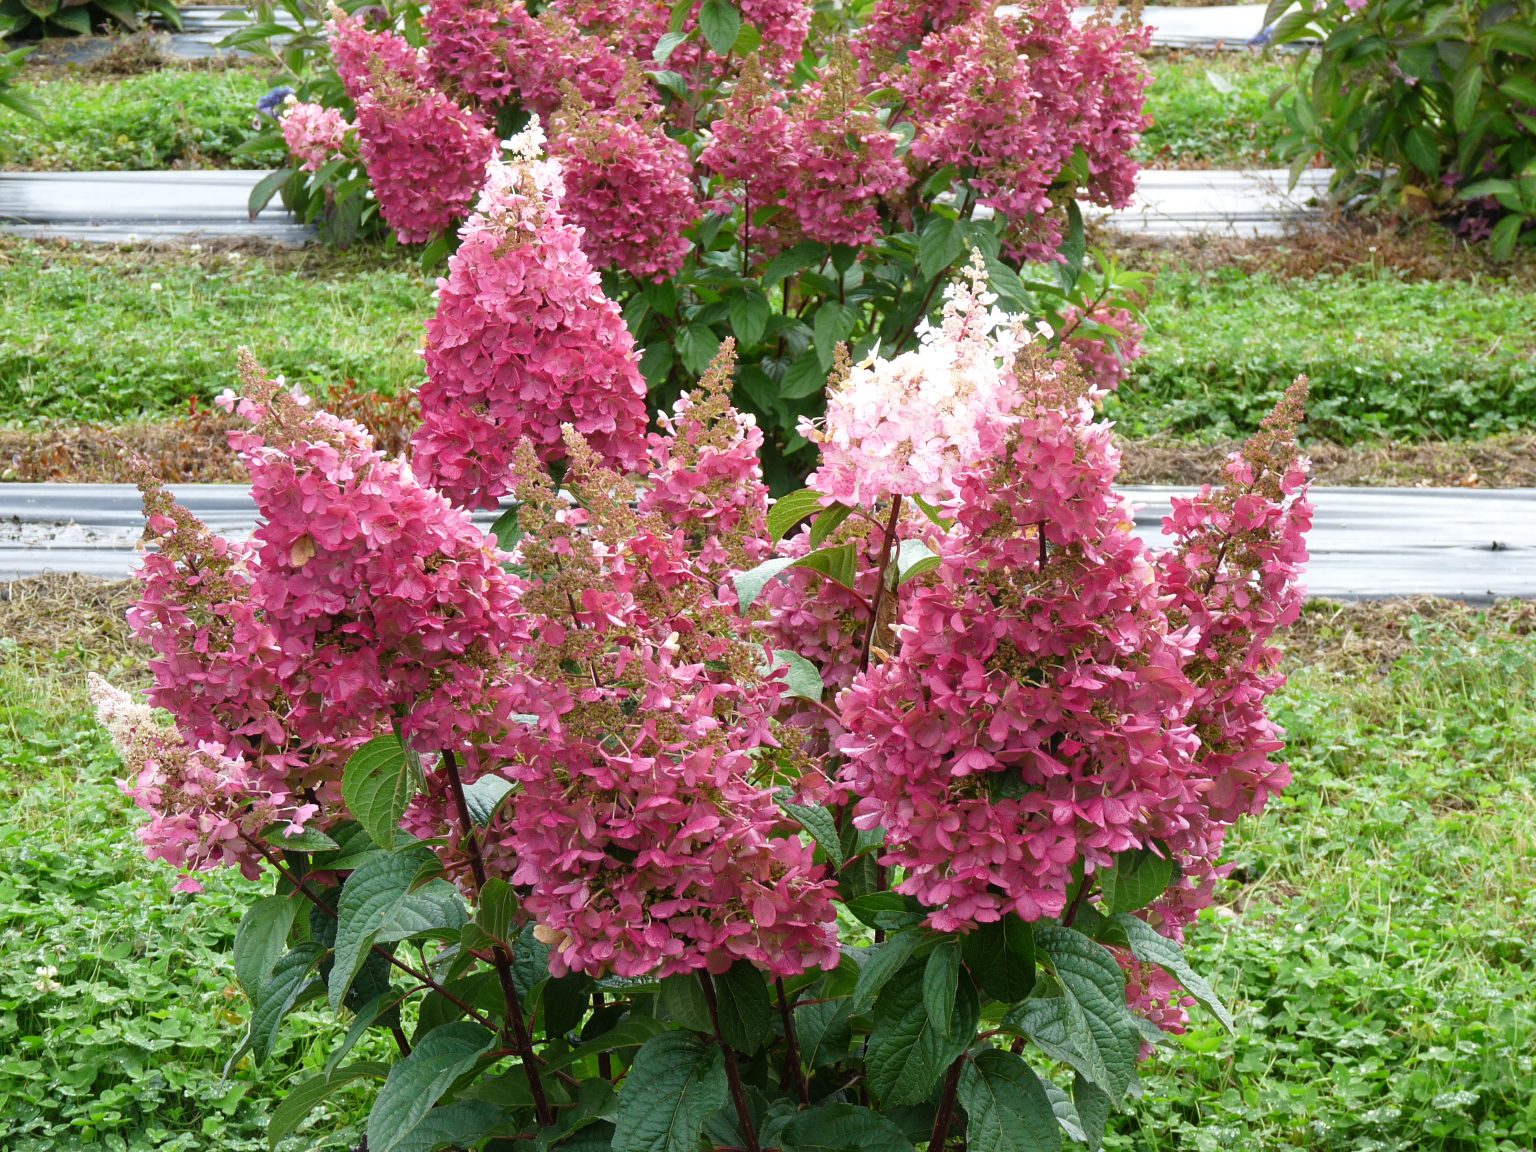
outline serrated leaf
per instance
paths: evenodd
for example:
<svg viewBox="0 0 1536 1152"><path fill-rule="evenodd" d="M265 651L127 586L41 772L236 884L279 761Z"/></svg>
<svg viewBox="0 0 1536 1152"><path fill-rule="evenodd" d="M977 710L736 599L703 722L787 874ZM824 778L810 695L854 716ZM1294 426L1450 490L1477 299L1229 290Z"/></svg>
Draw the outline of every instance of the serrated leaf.
<svg viewBox="0 0 1536 1152"><path fill-rule="evenodd" d="M852 1010L852 1001L846 997L799 1005L794 1009L794 1019L802 1060L811 1068L840 1061L846 1053L852 1036L849 1020Z"/></svg>
<svg viewBox="0 0 1536 1152"><path fill-rule="evenodd" d="M979 925L961 939L962 955L967 967L983 993L1005 1004L1015 1004L1025 999L1034 988L1036 977L1033 934L1029 925L1010 913L1001 921Z"/></svg>
<svg viewBox="0 0 1536 1152"><path fill-rule="evenodd" d="M406 1141L457 1079L472 1068L495 1043L494 1035L479 1025L459 1020L435 1029L419 1040L409 1055L394 1065L369 1114L366 1130L370 1152L393 1152Z"/></svg>
<svg viewBox="0 0 1536 1152"><path fill-rule="evenodd" d="M1453 122L1457 130L1463 132L1470 127L1482 92L1483 76L1481 53L1472 53L1455 79L1453 86Z"/></svg>
<svg viewBox="0 0 1536 1152"><path fill-rule="evenodd" d="M310 974L324 954L324 949L312 942L297 946L279 959L273 967L271 975L265 980L255 1001L247 1038L255 1063L259 1065L269 1057L283 1018L312 987L318 990L318 981L310 982Z"/></svg>
<svg viewBox="0 0 1536 1152"><path fill-rule="evenodd" d="M855 583L857 576L855 544L851 543L816 550L793 562L791 566L811 569L820 572L836 583L855 591Z"/></svg>
<svg viewBox="0 0 1536 1152"><path fill-rule="evenodd" d="M339 899L335 956L329 979L331 1009L338 1011L366 953L374 944L392 942L437 929L457 933L468 917L453 886L442 880L433 880L413 892L411 888L423 866L437 859L428 847L415 845L397 852L380 851L365 858L345 883Z"/></svg>
<svg viewBox="0 0 1536 1152"><path fill-rule="evenodd" d="M392 1152L438 1152L477 1145L505 1119L503 1110L484 1100L464 1099L432 1109L394 1148ZM571 1143L561 1144L562 1152L576 1152Z"/></svg>
<svg viewBox="0 0 1536 1152"><path fill-rule="evenodd" d="M896 560L897 581L898 586L938 568L940 564L940 558L921 540L905 540L900 544Z"/></svg>
<svg viewBox="0 0 1536 1152"><path fill-rule="evenodd" d="M930 953L923 972L923 1001L930 1020L942 1033L949 1030L954 1009L961 969L960 948L957 938L945 937Z"/></svg>
<svg viewBox="0 0 1536 1152"><path fill-rule="evenodd" d="M267 1129L268 1147L274 1151L282 1140L296 1129L314 1108L332 1094L347 1085L363 1079L383 1079L388 1075L389 1065L379 1062L362 1062L313 1077L290 1089L270 1116Z"/></svg>
<svg viewBox="0 0 1536 1152"><path fill-rule="evenodd" d="M856 1013L866 1010L885 986L906 964L919 942L918 933L904 932L890 937L882 943L874 945L865 950L865 956L851 996L851 1008Z"/></svg>
<svg viewBox="0 0 1536 1152"><path fill-rule="evenodd" d="M766 523L770 542L779 540L802 520L819 512L823 506L823 495L810 488L802 488L776 500L768 510Z"/></svg>
<svg viewBox="0 0 1536 1152"><path fill-rule="evenodd" d="M921 911L914 910L916 904L910 899L890 890L878 890L847 898L845 902L848 911L863 923L878 930L899 932L919 924L923 917Z"/></svg>
<svg viewBox="0 0 1536 1152"><path fill-rule="evenodd" d="M1086 1060L1085 1075L1116 1102L1122 1098L1133 1077L1142 1039L1125 1001L1125 977L1113 956L1103 947L1077 931L1055 925L1037 924L1033 930L1037 947L1046 955L1061 987L1066 1006L1065 1020L1068 1039Z"/></svg>
<svg viewBox="0 0 1536 1152"><path fill-rule="evenodd" d="M847 505L836 503L823 509L816 517L812 524L808 539L811 549L819 548L834 531L845 522L852 513L852 509Z"/></svg>
<svg viewBox="0 0 1536 1152"><path fill-rule="evenodd" d="M732 329L740 345L747 348L762 341L771 312L768 300L762 291L754 285L736 290L728 296L727 305Z"/></svg>
<svg viewBox="0 0 1536 1152"><path fill-rule="evenodd" d="M765 674L782 667L788 670L784 681L789 695L819 702L822 698L825 686L820 672L812 662L797 653L786 650L772 650L772 662L763 669Z"/></svg>
<svg viewBox="0 0 1536 1152"><path fill-rule="evenodd" d="M520 507L515 505L504 510L492 524L491 533L496 539L500 548L509 553L514 551L518 543L525 534L519 523Z"/></svg>
<svg viewBox="0 0 1536 1152"><path fill-rule="evenodd" d="M515 892L507 881L499 877L492 877L487 879L479 894L479 906L475 920L476 924L492 939L506 946L510 951L514 951L519 932L518 917L519 901Z"/></svg>
<svg viewBox="0 0 1536 1152"><path fill-rule="evenodd" d="M1109 1096L1079 1073L1074 1076L1072 1099L1082 1131L1082 1140L1091 1152L1098 1152L1102 1146L1111 1107Z"/></svg>
<svg viewBox="0 0 1536 1152"><path fill-rule="evenodd" d="M730 0L704 0L699 13L699 26L704 38L716 55L724 56L730 53L740 33L742 21L741 13Z"/></svg>
<svg viewBox="0 0 1536 1152"><path fill-rule="evenodd" d="M689 34L682 31L668 31L659 38L653 52L653 60L658 64L665 64L678 47L687 41Z"/></svg>
<svg viewBox="0 0 1536 1152"><path fill-rule="evenodd" d="M694 375L702 375L710 366L719 350L720 338L708 325L694 320L679 329L676 339L678 356L686 369Z"/></svg>
<svg viewBox="0 0 1536 1152"><path fill-rule="evenodd" d="M465 800L472 822L481 827L488 825L505 799L515 791L515 785L503 778L495 775L485 775L464 787ZM514 715L513 722L521 722Z"/></svg>
<svg viewBox="0 0 1536 1152"><path fill-rule="evenodd" d="M612 1145L613 1152L695 1152L706 1121L728 1102L729 1094L721 1051L686 1032L670 1031L652 1038L640 1049L620 1091Z"/></svg>
<svg viewBox="0 0 1536 1152"><path fill-rule="evenodd" d="M1519 214L1511 213L1500 220L1491 233L1489 241L1491 254L1497 259L1502 260L1508 259L1512 255L1522 229L1524 222Z"/></svg>
<svg viewBox="0 0 1536 1152"><path fill-rule="evenodd" d="M1133 849L1116 855L1114 865L1102 873L1100 879L1102 901L1106 912L1111 915L1138 910L1146 906L1163 894L1173 880L1174 868L1171 858L1146 849Z"/></svg>
<svg viewBox="0 0 1536 1152"><path fill-rule="evenodd" d="M336 850L339 846L335 840L317 828L305 828L296 833L288 834L282 830L288 826L284 823L279 822L265 828L260 836L273 847L288 851L303 852L327 852Z"/></svg>
<svg viewBox="0 0 1536 1152"><path fill-rule="evenodd" d="M798 804L793 802L791 789L785 788L776 793L777 805L810 835L814 843L822 849L828 862L835 871L841 869L845 860L835 819L826 808L812 804Z"/></svg>
<svg viewBox="0 0 1536 1152"><path fill-rule="evenodd" d="M929 1017L923 998L923 980L914 965L906 969L907 976L886 985L875 1002L866 1065L870 1090L881 1107L918 1103L926 1099L947 1069L966 1049L975 1036L978 1008L975 993L968 981L961 981L949 1028L941 1028Z"/></svg>
<svg viewBox="0 0 1536 1152"><path fill-rule="evenodd" d="M735 574L734 579L740 611L745 614L772 580L797 562L791 558L775 558L765 561L746 572Z"/></svg>
<svg viewBox="0 0 1536 1152"><path fill-rule="evenodd" d="M1235 1021L1208 982L1190 967L1178 943L1160 934L1146 921L1125 912L1111 917L1110 928L1124 938L1133 955L1139 960L1159 966L1171 975L1230 1032L1235 1030Z"/></svg>
<svg viewBox="0 0 1536 1152"><path fill-rule="evenodd" d="M1020 1055L993 1048L979 1053L965 1065L960 1078L958 1098L967 1115L967 1148L972 1152L1054 1152L1061 1148L1061 1130L1042 1083Z"/></svg>
<svg viewBox="0 0 1536 1152"><path fill-rule="evenodd" d="M233 952L233 962L237 980L253 1003L259 995L263 984L270 978L274 966L286 950L288 936L296 917L297 905L292 897L275 894L258 900L247 912L236 931Z"/></svg>
<svg viewBox="0 0 1536 1152"><path fill-rule="evenodd" d="M856 315L852 310L833 300L826 300L817 308L813 323L816 353L821 371L825 372L831 368L837 345L847 339L855 326Z"/></svg>
<svg viewBox="0 0 1536 1152"><path fill-rule="evenodd" d="M919 238L919 269L925 278L932 280L949 268L961 257L964 251L964 236L959 222L942 215L934 215L929 220Z"/></svg>
<svg viewBox="0 0 1536 1152"><path fill-rule="evenodd" d="M251 220L255 220L282 188L295 175L296 169L283 168L269 173L256 183L248 197L248 213Z"/></svg>
<svg viewBox="0 0 1536 1152"><path fill-rule="evenodd" d="M749 1056L761 1049L771 1036L774 1014L773 1004L763 974L748 962L739 960L726 973L713 977L721 1035L728 1046Z"/></svg>
<svg viewBox="0 0 1536 1152"><path fill-rule="evenodd" d="M781 1131L779 1139L783 1152L912 1152L913 1143L892 1121L865 1108L846 1103L833 1103L794 1115Z"/></svg>
<svg viewBox="0 0 1536 1152"><path fill-rule="evenodd" d="M389 733L373 738L352 754L343 771L343 798L351 814L365 829L376 844L385 849L394 847L404 812L423 782L419 759L403 745L397 734Z"/></svg>

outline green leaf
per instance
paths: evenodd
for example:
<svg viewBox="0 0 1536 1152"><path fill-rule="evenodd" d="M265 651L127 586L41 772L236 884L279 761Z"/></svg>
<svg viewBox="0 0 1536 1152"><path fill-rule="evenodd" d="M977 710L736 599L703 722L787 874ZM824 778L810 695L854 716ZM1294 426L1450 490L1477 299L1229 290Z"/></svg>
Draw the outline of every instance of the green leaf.
<svg viewBox="0 0 1536 1152"><path fill-rule="evenodd" d="M1190 967L1178 943L1160 934L1143 919L1124 913L1111 917L1109 928L1123 938L1137 960L1158 965L1171 975L1230 1032L1235 1030L1235 1021L1208 982Z"/></svg>
<svg viewBox="0 0 1536 1152"><path fill-rule="evenodd" d="M825 260L828 250L826 246L817 242L803 241L775 257L769 264L763 275L762 286L765 291L770 289L782 281L812 265Z"/></svg>
<svg viewBox="0 0 1536 1152"><path fill-rule="evenodd" d="M825 575L835 582L855 591L854 585L857 577L855 544L851 543L817 550L793 562L792 566L812 569Z"/></svg>
<svg viewBox="0 0 1536 1152"><path fill-rule="evenodd" d="M812 349L797 358L784 375L779 386L779 395L784 399L801 399L821 391L826 387L828 373L821 360L819 350Z"/></svg>
<svg viewBox="0 0 1536 1152"><path fill-rule="evenodd" d="M818 701L822 699L825 687L821 674L813 662L794 652L776 649L772 651L773 662L764 669L765 674L781 667L789 669L784 681L790 696Z"/></svg>
<svg viewBox="0 0 1536 1152"><path fill-rule="evenodd" d="M809 1068L837 1063L846 1055L852 1036L849 1020L852 1009L851 1001L846 997L798 1005L794 1008L794 1020L802 1059Z"/></svg>
<svg viewBox="0 0 1536 1152"><path fill-rule="evenodd" d="M339 903L335 956L329 979L331 1009L338 1010L369 949L375 944L391 942L433 930L457 933L468 917L453 886L442 879L433 880L415 891L410 890L421 869L437 859L428 847L414 845L395 853L380 851L364 859L343 886Z"/></svg>
<svg viewBox="0 0 1536 1152"><path fill-rule="evenodd" d="M786 787L775 794L778 806L810 835L813 841L825 854L827 860L834 870L841 869L845 860L835 819L826 808L812 804L798 804L792 801L793 792Z"/></svg>
<svg viewBox="0 0 1536 1152"><path fill-rule="evenodd" d="M742 288L732 293L727 300L728 311L733 332L741 346L746 347L758 344L762 341L770 315L770 305L762 290L754 285Z"/></svg>
<svg viewBox="0 0 1536 1152"><path fill-rule="evenodd" d="M1029 996L1036 982L1034 939L1030 925L1010 913L1001 921L979 925L961 939L962 955L972 976L985 994L1005 1004L1015 1004Z"/></svg>
<svg viewBox="0 0 1536 1152"><path fill-rule="evenodd" d="M958 1098L967 1115L967 1146L970 1152L1052 1152L1061 1148L1061 1130L1042 1083L1021 1056L997 1048L978 1053L965 1065L960 1078Z"/></svg>
<svg viewBox="0 0 1536 1152"><path fill-rule="evenodd" d="M1465 132L1471 125L1482 91L1483 77L1481 53L1476 51L1470 55L1455 79L1453 87L1453 123L1458 131Z"/></svg>
<svg viewBox="0 0 1536 1152"><path fill-rule="evenodd" d="M1034 928L1035 942L1047 957L1063 991L1066 1008L1065 1020L1069 1042L1086 1058L1085 1074L1117 1103L1122 1098L1133 1077L1142 1039L1125 1001L1125 977L1117 962L1105 948L1073 929L1041 923Z"/></svg>
<svg viewBox="0 0 1536 1152"><path fill-rule="evenodd" d="M275 895L259 899L247 912L236 931L233 953L233 962L237 980L253 1003L287 947L287 939L295 919L298 906L290 896Z"/></svg>
<svg viewBox="0 0 1536 1152"><path fill-rule="evenodd" d="M765 561L746 572L735 574L734 579L740 611L745 614L771 581L784 571L797 563L793 558L776 558Z"/></svg>
<svg viewBox="0 0 1536 1152"><path fill-rule="evenodd" d="M491 533L496 539L500 548L506 552L512 552L525 534L519 524L519 506L514 505L501 513L491 527Z"/></svg>
<svg viewBox="0 0 1536 1152"><path fill-rule="evenodd" d="M729 1046L747 1056L761 1049L772 1035L774 1011L767 984L762 973L747 961L738 961L724 974L713 977L716 994L721 1036Z"/></svg>
<svg viewBox="0 0 1536 1152"><path fill-rule="evenodd" d="M878 930L898 932L917 925L922 921L922 913L914 910L914 902L894 891L882 890L848 898L845 902L848 911L863 923Z"/></svg>
<svg viewBox="0 0 1536 1152"><path fill-rule="evenodd" d="M1489 242L1491 254L1497 259L1502 260L1508 259L1512 255L1520 234L1524 221L1518 213L1511 213L1499 221L1492 231Z"/></svg>
<svg viewBox="0 0 1536 1152"><path fill-rule="evenodd" d="M419 1040L409 1055L394 1065L369 1114L366 1131L370 1152L392 1152L408 1138L458 1078L473 1068L481 1056L492 1048L495 1042L494 1035L480 1026L466 1021L458 1021L433 1030Z"/></svg>
<svg viewBox="0 0 1536 1152"><path fill-rule="evenodd" d="M1262 27L1267 27L1277 20L1295 4L1298 0L1269 0L1263 16Z"/></svg>
<svg viewBox="0 0 1536 1152"><path fill-rule="evenodd" d="M901 585L939 567L940 559L926 544L919 540L906 540L901 542L896 559L897 583Z"/></svg>
<svg viewBox="0 0 1536 1152"><path fill-rule="evenodd" d="M1064 1063L1086 1077L1094 1075L1087 1057L1070 1041L1066 1019L1068 1010L1065 996L1049 996L1028 999L1005 1016L1005 1024L1023 1033L1050 1058Z"/></svg>
<svg viewBox="0 0 1536 1152"><path fill-rule="evenodd" d="M248 211L250 219L254 221L259 214L263 211L278 192L295 174L296 169L284 168L269 173L254 185L248 199Z"/></svg>
<svg viewBox="0 0 1536 1152"><path fill-rule="evenodd" d="M1500 92L1506 96L1528 106L1536 106L1536 77L1517 74L1501 82L1498 86Z"/></svg>
<svg viewBox="0 0 1536 1152"><path fill-rule="evenodd" d="M706 1120L729 1102L729 1093L720 1048L705 1044L688 1032L670 1031L652 1038L640 1049L621 1089L612 1143L613 1152L696 1152Z"/></svg>
<svg viewBox="0 0 1536 1152"><path fill-rule="evenodd" d="M379 1062L365 1062L352 1065L310 1078L289 1090L269 1118L267 1131L268 1147L274 1151L283 1139L295 1130L315 1107L340 1088L362 1079L383 1079L388 1075L389 1065Z"/></svg>
<svg viewBox="0 0 1536 1152"><path fill-rule="evenodd" d="M508 948L509 952L514 951L520 930L517 920L519 905L518 897L508 882L500 877L490 877L479 893L479 907L474 921L486 935Z"/></svg>
<svg viewBox="0 0 1536 1152"><path fill-rule="evenodd" d="M741 31L742 17L736 6L728 0L705 0L699 12L699 25L705 39L716 55L725 56L731 52Z"/></svg>
<svg viewBox="0 0 1536 1152"><path fill-rule="evenodd" d="M709 1012L707 999L696 976L689 974L677 974L661 979L656 1008L659 1016L691 1031L705 1033L713 1033L713 1021Z"/></svg>
<svg viewBox="0 0 1536 1152"><path fill-rule="evenodd" d="M919 239L919 268L925 279L932 280L949 268L961 257L964 251L964 236L959 222L946 216L936 214L929 219Z"/></svg>
<svg viewBox="0 0 1536 1152"><path fill-rule="evenodd" d="M501 1109L490 1103L474 1099L463 1099L433 1109L394 1147L393 1152L438 1152L442 1150L476 1146L503 1121L504 1115ZM571 1149L571 1144L564 1144L561 1149Z"/></svg>
<svg viewBox="0 0 1536 1152"><path fill-rule="evenodd" d="M923 974L923 1000L928 1015L934 1026L942 1032L949 1031L959 982L961 963L959 942L954 936L943 938L929 955Z"/></svg>
<svg viewBox="0 0 1536 1152"><path fill-rule="evenodd" d="M397 734L389 733L370 740L353 754L343 770L343 798L353 817L359 821L376 844L385 849L394 847L404 812L423 782L419 758L404 746Z"/></svg>
<svg viewBox="0 0 1536 1152"><path fill-rule="evenodd" d="M822 509L823 496L811 488L802 488L776 500L768 511L766 520L770 543L779 540L803 519L816 513Z"/></svg>
<svg viewBox="0 0 1536 1152"><path fill-rule="evenodd" d="M853 330L857 317L854 311L835 301L826 300L817 308L814 318L814 338L819 367L823 373L831 369L837 345L847 339Z"/></svg>
<svg viewBox="0 0 1536 1152"><path fill-rule="evenodd" d="M347 821L332 828L329 833L338 846L334 850L317 854L311 860L312 871L348 871L355 867L368 854L378 849L363 827L357 821Z"/></svg>
<svg viewBox="0 0 1536 1152"><path fill-rule="evenodd" d="M905 966L919 942L919 935L914 932L903 932L888 938L885 942L874 945L865 950L864 959L851 996L851 1007L854 1012L861 1012L868 1008L888 982Z"/></svg>
<svg viewBox="0 0 1536 1152"><path fill-rule="evenodd" d="M677 335L677 353L686 370L695 375L702 375L708 368L720 349L720 338L708 325L694 320L680 329Z"/></svg>
<svg viewBox="0 0 1536 1152"><path fill-rule="evenodd" d="M1111 1106L1109 1096L1079 1073L1074 1076L1072 1099L1083 1134L1082 1139L1091 1152L1099 1152L1103 1142Z"/></svg>
<svg viewBox="0 0 1536 1152"><path fill-rule="evenodd" d="M978 1014L977 999L969 981L960 981L956 1005L948 1028L941 1028L929 1017L924 1000L924 982L915 966L908 966L907 978L895 980L884 988L875 1003L866 1064L870 1089L877 1102L886 1108L896 1105L919 1103L928 1097L947 1068L965 1051L974 1038Z"/></svg>
<svg viewBox="0 0 1536 1152"><path fill-rule="evenodd" d="M665 64L676 49L688 40L690 34L680 31L668 31L659 38L653 52L653 60L658 64Z"/></svg>
<svg viewBox="0 0 1536 1152"><path fill-rule="evenodd" d="M784 1127L779 1138L783 1152L912 1152L913 1142L891 1121L865 1108L846 1103L834 1103L796 1114Z"/></svg>
<svg viewBox="0 0 1536 1152"><path fill-rule="evenodd" d="M261 836L274 847L289 851L302 852L326 852L336 850L339 846L335 840L317 828L306 828L294 834L287 834L282 831L287 825L281 821L264 829Z"/></svg>
<svg viewBox="0 0 1536 1152"><path fill-rule="evenodd" d="M836 503L823 509L816 517L811 527L808 539L812 549L819 548L834 531L845 522L852 513L852 509L847 505Z"/></svg>
<svg viewBox="0 0 1536 1152"><path fill-rule="evenodd" d="M1112 915L1137 910L1146 906L1165 892L1173 879L1174 867L1171 859L1146 849L1134 849L1116 855L1114 865L1100 874L1101 897L1106 912Z"/></svg>
<svg viewBox="0 0 1536 1152"><path fill-rule="evenodd" d="M464 786L465 801L472 821L480 827L488 826L501 804L515 789L514 784L499 776L487 774L470 784ZM520 722L517 716L512 716L513 722Z"/></svg>
<svg viewBox="0 0 1536 1152"><path fill-rule="evenodd" d="M272 1050L283 1018L299 1001L311 985L309 975L326 951L317 944L306 943L297 946L277 961L255 1001L247 1038L256 1065L265 1062ZM312 986L318 988L318 981Z"/></svg>

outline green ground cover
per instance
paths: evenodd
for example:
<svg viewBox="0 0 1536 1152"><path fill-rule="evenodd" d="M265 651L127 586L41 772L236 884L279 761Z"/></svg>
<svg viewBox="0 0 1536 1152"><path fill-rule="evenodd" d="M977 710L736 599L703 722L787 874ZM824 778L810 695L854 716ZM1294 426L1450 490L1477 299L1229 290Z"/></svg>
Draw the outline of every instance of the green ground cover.
<svg viewBox="0 0 1536 1152"><path fill-rule="evenodd" d="M1147 313L1146 353L1107 410L1125 435L1136 437L1162 432L1213 437L1240 434L1252 429L1295 375L1308 374L1313 389L1308 411L1309 434L1344 444L1373 439L1469 439L1536 426L1536 292L1499 283L1458 280L1406 281L1389 272L1367 269L1295 279L1232 267L1195 272L1174 265L1161 270Z"/></svg>
<svg viewBox="0 0 1536 1152"><path fill-rule="evenodd" d="M236 350L251 346L267 369L316 391L349 377L364 389L395 391L419 378L422 323L432 310L432 283L407 259L372 253L246 255L238 252L112 254L87 248L68 251L26 243L0 245L0 420L130 418L184 411L190 397L206 402L233 382Z"/></svg>
<svg viewBox="0 0 1536 1152"><path fill-rule="evenodd" d="M1161 167L1206 168L1281 167L1274 150L1282 130L1279 119L1271 114L1271 97L1292 79L1292 60L1284 56L1247 52L1171 54L1151 61L1152 81L1146 93L1146 111L1153 119L1136 154L1143 164Z"/></svg>
<svg viewBox="0 0 1536 1152"><path fill-rule="evenodd" d="M1205 1019L1143 1070L1146 1094L1109 1143L1114 1152L1511 1152L1536 1145L1536 1104L1528 1089L1536 1070L1536 861L1529 817L1536 795L1528 765L1536 754L1536 617L1502 610L1492 621L1462 609L1406 619L1400 656L1350 647L1320 622L1337 610L1313 605L1278 715L1290 730L1294 787L1232 843L1236 878L1191 937L1198 960L1239 1011L1240 1031L1227 1038ZM84 709L80 669L106 663L121 679L135 659L127 647L104 659L91 613L73 612L74 638L0 640L0 849L9 863L0 885L0 1145L10 1152L63 1152L98 1146L123 1152L255 1152L262 1114L334 1035L319 1015L308 1017L314 1044L291 1040L261 1075L242 1065L220 1078L248 1012L227 962L230 937L251 884L218 877L201 898L172 894L169 871L140 859L130 829L134 817L112 782L121 769ZM318 1151L346 1147L347 1100L293 1145Z"/></svg>
<svg viewBox="0 0 1536 1152"><path fill-rule="evenodd" d="M172 68L120 78L57 77L34 69L17 88L44 112L42 122L13 115L0 116L0 168L67 171L229 167L268 168L280 165L283 156L275 150L236 156L235 149L250 135L256 101L271 87L264 74L247 68L215 72Z"/></svg>

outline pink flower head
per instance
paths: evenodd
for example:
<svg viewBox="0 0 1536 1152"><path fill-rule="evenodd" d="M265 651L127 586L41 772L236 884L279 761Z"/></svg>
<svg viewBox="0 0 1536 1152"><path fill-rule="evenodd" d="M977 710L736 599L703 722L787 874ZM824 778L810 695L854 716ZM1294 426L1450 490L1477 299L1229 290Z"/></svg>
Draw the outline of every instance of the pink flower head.
<svg viewBox="0 0 1536 1152"><path fill-rule="evenodd" d="M1130 367L1141 355L1141 340L1146 330L1127 309L1096 308L1086 318L1076 306L1069 306L1062 315L1063 337L1062 346L1071 350L1077 362L1098 391L1113 391L1128 376Z"/></svg>
<svg viewBox="0 0 1536 1152"><path fill-rule="evenodd" d="M584 230L582 245L595 267L619 269L638 279L659 282L680 271L691 244L684 233L702 213L691 179L691 163L686 147L667 136L659 122L635 105L603 109L590 106L573 93L553 121L550 152L561 164L568 196L564 204L570 219Z"/></svg>
<svg viewBox="0 0 1536 1152"><path fill-rule="evenodd" d="M781 679L762 673L766 652L754 642L730 592L700 570L689 534L661 510L637 510L635 488L601 466L573 433L566 481L583 499L579 508L559 499L528 445L521 452L520 561L532 575L522 604L530 619L525 708L538 718L510 774L521 785L513 816L517 884L528 886L524 906L553 944L551 970L662 976L704 969L719 974L740 958L783 976L837 962L830 883L776 806L768 776L779 753L770 721L783 691Z"/></svg>
<svg viewBox="0 0 1536 1152"><path fill-rule="evenodd" d="M967 282L948 285L940 327L921 325L919 347L888 360L874 357L852 368L828 397L826 419L821 427L803 420L800 432L821 447L821 463L807 483L831 499L859 507L892 496L917 496L937 505L954 497L961 472L998 453L1008 432L1021 393L1008 365L1028 336L1020 324L992 307L997 298L987 290L984 267L978 254L969 269Z"/></svg>
<svg viewBox="0 0 1536 1152"><path fill-rule="evenodd" d="M490 129L428 82L424 66L395 33L370 33L356 17L346 16L336 9L329 26L333 53L347 90L356 103L356 124L361 152L381 214L402 243L424 243L465 216L484 177L485 164L496 154L496 139Z"/></svg>
<svg viewBox="0 0 1536 1152"><path fill-rule="evenodd" d="M427 325L427 381L420 392L424 420L413 441L414 462L425 478L453 500L468 507L492 508L512 488L511 465L519 441L530 438L546 462L564 457L563 425L572 425L607 462L626 469L638 466L645 448L646 388L638 370L632 340L616 305L605 297L581 247L581 231L560 215L560 166L550 161L527 158L508 164L493 161L478 210L461 230L462 242L438 288L438 309Z"/></svg>
<svg viewBox="0 0 1536 1152"><path fill-rule="evenodd" d="M350 126L338 110L315 103L297 103L290 105L281 122L281 130L288 149L300 162L303 170L314 171L342 152L346 133Z"/></svg>
<svg viewBox="0 0 1536 1152"><path fill-rule="evenodd" d="M724 215L741 208L751 215L743 227L743 243L764 256L772 256L785 245L784 226L795 219L787 204L789 191L797 185L798 164L789 145L794 125L776 90L768 83L755 60L747 61L730 95L720 103L720 115L710 126L706 143L699 156L699 165L719 178L718 194L709 208ZM779 206L777 217L765 223L757 219L764 209Z"/></svg>

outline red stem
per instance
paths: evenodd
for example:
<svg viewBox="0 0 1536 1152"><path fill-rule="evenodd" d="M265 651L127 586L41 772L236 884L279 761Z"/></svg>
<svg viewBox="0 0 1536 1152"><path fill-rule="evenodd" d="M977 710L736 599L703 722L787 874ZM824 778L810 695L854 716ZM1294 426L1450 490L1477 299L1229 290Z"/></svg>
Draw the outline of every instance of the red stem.
<svg viewBox="0 0 1536 1152"><path fill-rule="evenodd" d="M712 978L706 970L700 970L698 976L707 1004L716 1040L722 1052L730 1092L746 1144L746 1152L761 1152L755 1127L741 1080L734 1051L725 1041L720 1027L717 997Z"/></svg>

